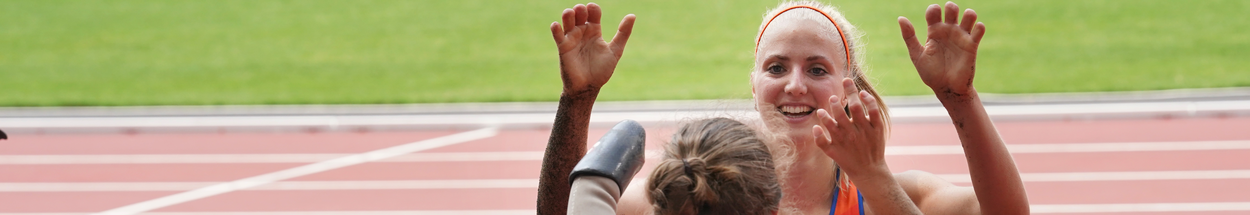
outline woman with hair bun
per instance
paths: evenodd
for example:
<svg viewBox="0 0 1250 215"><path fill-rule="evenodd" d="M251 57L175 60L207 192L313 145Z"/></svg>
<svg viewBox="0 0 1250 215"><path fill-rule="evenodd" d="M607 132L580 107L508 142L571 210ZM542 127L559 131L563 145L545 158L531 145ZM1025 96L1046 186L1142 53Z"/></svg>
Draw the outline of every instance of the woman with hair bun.
<svg viewBox="0 0 1250 215"><path fill-rule="evenodd" d="M674 214L772 214L776 212L782 195L777 180L773 162L769 150L753 129L742 123L728 118L713 118L693 122L681 127L665 147L663 156L651 174L646 183L647 196L655 210L655 214L663 215Z"/></svg>
<svg viewBox="0 0 1250 215"><path fill-rule="evenodd" d="M987 114L972 83L978 47L986 29L972 9L963 11L961 20L958 6L952 2L930 5L924 13L928 31L925 43L920 43L911 22L902 16L898 20L904 43L920 78L935 94L947 111L961 140L973 187L956 186L930 173L919 171L893 173L885 162L884 146L889 124L888 110L867 77L860 34L835 8L818 2L784 2L766 13L755 38L755 64L750 73L752 96L761 121L760 132L766 138L764 142L772 154L782 195L777 213L787 214L1029 214L1029 207L1023 184L1010 153ZM599 89L608 81L622 55L634 23L634 15L626 15L610 43L603 41L600 27L601 9L593 3L564 10L562 22L552 23L551 30L559 51L564 89L543 164L538 203L540 215L563 213L568 193L567 176L585 150L586 136L590 113ZM616 211L620 214L644 214L657 211L646 197L650 191L633 186L622 194Z"/></svg>

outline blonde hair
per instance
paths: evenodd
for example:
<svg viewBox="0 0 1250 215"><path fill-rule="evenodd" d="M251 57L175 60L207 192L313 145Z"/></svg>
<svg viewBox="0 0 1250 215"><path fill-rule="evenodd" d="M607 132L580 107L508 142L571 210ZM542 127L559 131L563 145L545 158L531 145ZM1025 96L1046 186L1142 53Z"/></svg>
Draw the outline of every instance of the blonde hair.
<svg viewBox="0 0 1250 215"><path fill-rule="evenodd" d="M766 214L777 211L782 194L777 181L774 164L768 148L759 137L755 130L738 121L726 118L712 118L697 121L683 125L673 136L672 140L666 145L663 158L651 174L647 183L648 194L657 215L696 213L721 214Z"/></svg>
<svg viewBox="0 0 1250 215"><path fill-rule="evenodd" d="M774 19L779 20L783 18L794 18L820 21L817 23L830 23L821 26L825 34L836 35L847 42L843 44L849 59L848 64L849 72L848 77L852 78L857 88L867 92L876 98L876 102L881 111L879 116L874 116L882 119L885 126L884 131L888 133L890 122L887 105L869 81L866 72L865 63L864 34L848 21L836 7L815 1L788 1L781 4L765 13L757 35L756 47L758 48L760 41L767 27ZM801 7L819 10L815 11L798 10L787 11L796 7Z"/></svg>

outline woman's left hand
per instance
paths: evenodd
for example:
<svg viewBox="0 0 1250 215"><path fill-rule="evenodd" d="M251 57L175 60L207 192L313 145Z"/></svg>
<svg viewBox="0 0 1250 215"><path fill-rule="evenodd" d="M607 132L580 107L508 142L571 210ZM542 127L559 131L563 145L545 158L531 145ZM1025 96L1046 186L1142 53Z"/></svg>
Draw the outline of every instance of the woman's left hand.
<svg viewBox="0 0 1250 215"><path fill-rule="evenodd" d="M908 49L910 57L924 83L938 94L939 99L947 99L964 97L973 91L972 82L975 71L975 63L978 47L985 32L985 24L976 22L977 14L971 9L964 10L962 22L957 22L958 5L948 1L945 5L945 19L942 19L942 8L935 4L931 5L925 12L925 16L928 26L928 41L922 46L916 38L915 30L910 21L904 17L898 17L904 41Z"/></svg>
<svg viewBox="0 0 1250 215"><path fill-rule="evenodd" d="M876 101L877 99L867 92L858 90L851 79L847 78L842 81L846 92L851 92L845 104L850 113L846 113L842 100L835 95L829 98L829 105L817 111L818 125L813 126L813 134L816 144L845 171L853 175L862 172L884 171L879 173L890 174L884 158L884 120L881 116L881 111Z"/></svg>

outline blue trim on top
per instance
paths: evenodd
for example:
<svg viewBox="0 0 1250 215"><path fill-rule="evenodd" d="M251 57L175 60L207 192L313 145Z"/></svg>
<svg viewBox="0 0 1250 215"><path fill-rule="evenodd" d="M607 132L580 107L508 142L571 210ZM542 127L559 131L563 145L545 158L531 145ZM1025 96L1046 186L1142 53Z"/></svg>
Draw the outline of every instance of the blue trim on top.
<svg viewBox="0 0 1250 215"><path fill-rule="evenodd" d="M861 215L865 215L864 201L863 200L862 193L857 190L858 200L860 211L859 209L859 214Z"/></svg>
<svg viewBox="0 0 1250 215"><path fill-rule="evenodd" d="M832 204L829 214L831 215L835 215L838 201L838 196L840 192L840 187L837 183L840 178L840 169L835 169L835 189L833 193Z"/></svg>

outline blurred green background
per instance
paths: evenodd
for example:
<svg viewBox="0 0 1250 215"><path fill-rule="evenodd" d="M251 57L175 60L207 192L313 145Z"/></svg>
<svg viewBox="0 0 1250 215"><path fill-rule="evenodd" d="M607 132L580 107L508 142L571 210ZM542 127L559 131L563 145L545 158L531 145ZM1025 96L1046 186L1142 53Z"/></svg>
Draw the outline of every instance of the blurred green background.
<svg viewBox="0 0 1250 215"><path fill-rule="evenodd" d="M334 1L221 0L217 1L76 1L8 0L0 3L0 106L168 105L555 101L560 93L557 55L547 27L559 18L560 11L577 3L572 1L410 1L406 0ZM975 9L989 28L981 48L976 85L981 92L1001 93L1148 90L1158 89L1250 86L1250 18L1250 1L1157 1L1059 0L1055 1L958 1L961 7ZM749 97L748 72L752 62L753 40L763 12L778 1L603 1L605 29L612 29L625 13L638 14L637 26L618 70L599 98L606 100L720 99ZM918 79L901 42L896 18L901 15L923 24L923 10L935 1L860 1L830 1L867 34L870 74L884 95L917 95L931 93Z"/></svg>

